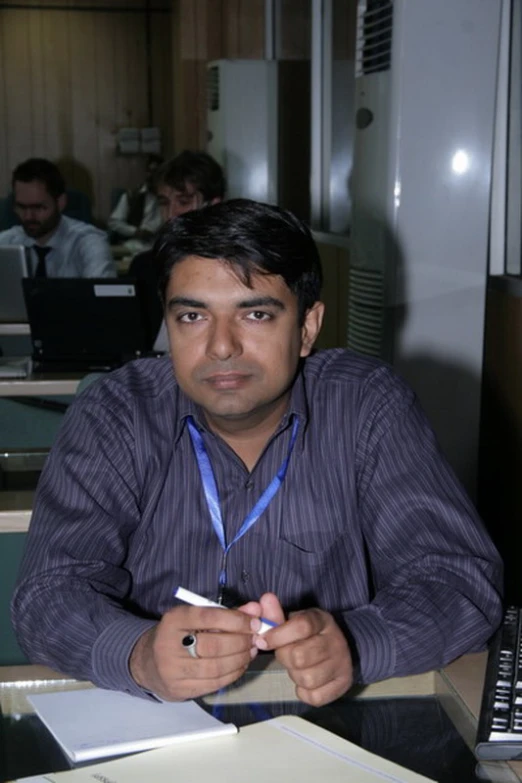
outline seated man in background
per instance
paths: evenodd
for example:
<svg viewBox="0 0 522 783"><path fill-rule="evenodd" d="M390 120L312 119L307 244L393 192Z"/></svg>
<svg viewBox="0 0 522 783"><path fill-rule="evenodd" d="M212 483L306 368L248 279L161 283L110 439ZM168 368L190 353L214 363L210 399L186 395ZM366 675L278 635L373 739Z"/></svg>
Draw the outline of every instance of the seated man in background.
<svg viewBox="0 0 522 783"><path fill-rule="evenodd" d="M29 659L106 688L174 700L195 698L227 686L243 674L259 650L273 651L296 685L296 696L313 706L329 703L353 685L440 668L462 654L481 649L502 620L502 561L442 452L412 390L385 363L341 348L312 353L323 318L321 262L309 229L288 211L246 200L233 200L187 213L164 226L155 246L172 356L132 362L89 387L71 406L42 473L11 613L18 638ZM178 585L224 603L232 610L180 605L172 595ZM261 615L278 626L259 635Z"/></svg>
<svg viewBox="0 0 522 783"><path fill-rule="evenodd" d="M161 223L208 204L216 204L224 198L226 187L225 177L221 167L207 152L185 150L159 168L154 176L154 188L157 195L161 219ZM163 320L163 310L158 291L158 275L152 253L146 252L136 256L131 263L128 274L139 282L144 300L149 338L149 348L162 352L169 350Z"/></svg>
<svg viewBox="0 0 522 783"><path fill-rule="evenodd" d="M12 227L0 233L0 245L23 245L29 249L30 265L35 276L84 278L91 277L115 277L117 273L105 233L94 226L71 218L62 214L67 202L64 179L56 165L46 159L32 158L16 166L12 176L12 184L14 200L14 210L22 225Z"/></svg>
<svg viewBox="0 0 522 783"><path fill-rule="evenodd" d="M145 182L137 189L128 191L122 194L108 221L108 226L114 237L114 241L122 243L123 247L132 255L149 249L152 245L155 234L161 224L161 220L157 198L153 186L154 175L158 167L162 162L161 156L157 155L148 156Z"/></svg>

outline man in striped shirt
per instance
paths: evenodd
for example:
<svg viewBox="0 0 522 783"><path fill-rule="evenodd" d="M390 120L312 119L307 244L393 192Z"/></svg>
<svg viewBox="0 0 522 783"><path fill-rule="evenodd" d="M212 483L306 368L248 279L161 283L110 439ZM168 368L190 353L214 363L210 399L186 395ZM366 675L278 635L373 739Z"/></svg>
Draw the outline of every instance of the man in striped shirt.
<svg viewBox="0 0 522 783"><path fill-rule="evenodd" d="M170 344L170 357L132 362L89 387L71 407L41 477L12 611L19 640L30 659L107 688L175 700L198 697L236 681L260 650L274 651L296 685L296 696L311 705L326 704L345 693L354 684L416 673L443 666L461 654L482 648L501 620L502 563L485 529L444 457L412 391L385 363L342 349L312 352L323 318L321 262L308 228L287 211L245 200L233 200L185 214L163 227L155 247ZM180 605L173 593L179 585L234 609ZM260 616L276 625L261 635Z"/></svg>

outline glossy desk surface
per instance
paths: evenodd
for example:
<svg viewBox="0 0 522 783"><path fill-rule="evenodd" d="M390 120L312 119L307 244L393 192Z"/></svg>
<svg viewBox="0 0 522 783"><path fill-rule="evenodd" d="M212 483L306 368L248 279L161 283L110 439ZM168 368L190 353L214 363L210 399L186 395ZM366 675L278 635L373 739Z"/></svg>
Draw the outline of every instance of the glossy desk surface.
<svg viewBox="0 0 522 783"><path fill-rule="evenodd" d="M311 708L295 700L292 682L271 656L259 656L252 668L238 684L227 689L223 694L206 697L203 701L205 707L219 718L242 726L278 715L297 714L378 754L443 783L464 783L482 780L498 783L522 781L522 763L495 762L478 766L472 752L487 654L483 653L463 657L442 671L386 681L351 691L349 696L322 708ZM0 740L0 781L67 768L65 760L55 742L33 713L26 697L29 693L91 686L59 675L41 666L0 667L0 705L2 712Z"/></svg>

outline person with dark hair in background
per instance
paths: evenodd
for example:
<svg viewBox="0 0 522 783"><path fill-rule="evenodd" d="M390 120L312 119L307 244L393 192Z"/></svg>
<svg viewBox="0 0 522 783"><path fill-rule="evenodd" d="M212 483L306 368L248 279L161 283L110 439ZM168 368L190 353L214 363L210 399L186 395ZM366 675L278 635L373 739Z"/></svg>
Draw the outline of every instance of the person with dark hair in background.
<svg viewBox="0 0 522 783"><path fill-rule="evenodd" d="M226 188L225 176L221 167L208 153L201 151L184 150L161 168L158 172L156 183L156 191L163 222L192 210L198 209L206 205L218 203L224 199Z"/></svg>
<svg viewBox="0 0 522 783"><path fill-rule="evenodd" d="M158 200L154 191L154 175L163 161L162 157L158 155L148 155L145 182L136 189L127 191L122 194L110 216L107 224L116 242L121 242L124 248L132 255L149 249L152 245L156 233L162 222L159 210Z"/></svg>
<svg viewBox="0 0 522 783"><path fill-rule="evenodd" d="M64 178L55 164L43 158L31 158L16 167L12 175L12 184L14 200L14 210L20 220L21 224L0 232L0 245L23 245L28 248L33 274L37 276L58 277L115 277L117 273L105 232L92 225L63 215L67 200Z"/></svg>
<svg viewBox="0 0 522 783"><path fill-rule="evenodd" d="M41 476L11 614L20 643L30 660L106 688L174 700L195 698L218 690L240 678L260 649L273 651L295 683L297 697L313 706L329 703L354 685L442 667L459 655L482 648L501 621L502 564L489 536L444 457L413 392L385 363L341 348L312 353L323 319L321 263L309 229L292 214L277 207L244 200L233 200L185 214L163 226L155 246L172 356L131 362L90 386L71 406ZM180 605L173 594L179 585L232 609ZM261 636L261 616L275 625Z"/></svg>
<svg viewBox="0 0 522 783"><path fill-rule="evenodd" d="M158 201L161 223L202 206L220 202L225 197L226 185L225 177L221 167L208 153L200 151L185 150L165 163L156 171L153 185ZM163 318L163 309L158 292L158 275L153 259L153 253L145 252L135 256L130 265L128 274L137 280L143 298L149 346L161 352L167 351L167 340Z"/></svg>

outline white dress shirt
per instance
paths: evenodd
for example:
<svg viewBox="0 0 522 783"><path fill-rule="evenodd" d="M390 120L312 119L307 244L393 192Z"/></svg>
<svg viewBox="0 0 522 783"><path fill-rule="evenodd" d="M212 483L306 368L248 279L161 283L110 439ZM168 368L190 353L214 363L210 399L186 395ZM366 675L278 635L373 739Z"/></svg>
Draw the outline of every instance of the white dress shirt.
<svg viewBox="0 0 522 783"><path fill-rule="evenodd" d="M56 230L44 245L51 249L46 258L46 273L48 277L72 277L79 278L102 277L116 277L117 273L106 234L94 226L62 215ZM27 235L20 224L0 233L0 245L23 245L28 248L35 246L35 239ZM31 250L30 258L33 274L38 260L35 252Z"/></svg>

